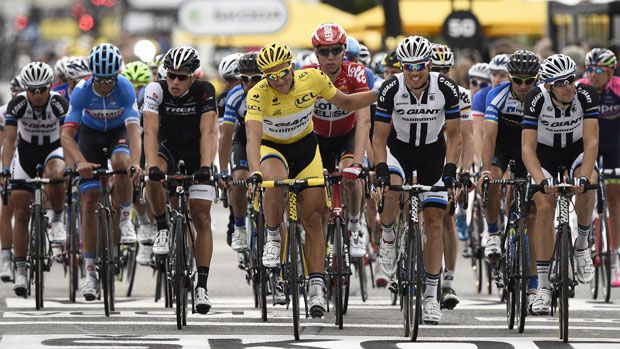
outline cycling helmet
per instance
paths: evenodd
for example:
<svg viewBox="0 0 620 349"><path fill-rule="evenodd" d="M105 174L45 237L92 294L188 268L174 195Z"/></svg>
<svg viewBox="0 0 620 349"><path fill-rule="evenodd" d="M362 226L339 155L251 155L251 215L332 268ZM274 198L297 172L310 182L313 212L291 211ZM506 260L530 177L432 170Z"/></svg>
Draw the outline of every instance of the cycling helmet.
<svg viewBox="0 0 620 349"><path fill-rule="evenodd" d="M338 44L347 45L347 36L345 30L339 25L335 23L323 23L315 30L312 36L312 44L314 47Z"/></svg>
<svg viewBox="0 0 620 349"><path fill-rule="evenodd" d="M377 74L383 74L385 70L384 60L388 53L384 52L378 52L372 57L371 66L370 66L373 72Z"/></svg>
<svg viewBox="0 0 620 349"><path fill-rule="evenodd" d="M163 65L167 70L182 71L186 71L192 74L200 65L200 59L198 56L198 52L194 48L187 46L182 47L178 47L170 49L167 53L164 59Z"/></svg>
<svg viewBox="0 0 620 349"><path fill-rule="evenodd" d="M489 63L489 69L492 71L501 71L507 73L509 73L507 67L510 57L508 54L498 54L493 57Z"/></svg>
<svg viewBox="0 0 620 349"><path fill-rule="evenodd" d="M50 85L54 79L53 72L52 68L47 64L43 62L31 62L22 69L20 76L22 84L25 88L32 87L37 87Z"/></svg>
<svg viewBox="0 0 620 349"><path fill-rule="evenodd" d="M24 90L24 88L21 81L21 77L19 75L15 77L10 81L10 89L12 93L18 93Z"/></svg>
<svg viewBox="0 0 620 349"><path fill-rule="evenodd" d="M356 60L359 59L360 54L361 50L361 47L358 41L354 38L349 36L347 39L346 50L345 55L351 57L355 58Z"/></svg>
<svg viewBox="0 0 620 349"><path fill-rule="evenodd" d="M146 86L150 82L151 78L151 71L146 63L139 61L135 61L127 64L122 74L131 82L134 87L139 87Z"/></svg>
<svg viewBox="0 0 620 349"><path fill-rule="evenodd" d="M388 53L382 62L384 67L391 67L400 69L401 65L400 61L399 61L397 56L396 51L391 51L393 52Z"/></svg>
<svg viewBox="0 0 620 349"><path fill-rule="evenodd" d="M371 61L371 55L369 50L365 45L361 44L360 45L360 53L358 58L360 62L361 62L366 66L370 65Z"/></svg>
<svg viewBox="0 0 620 349"><path fill-rule="evenodd" d="M167 71L163 64L159 66L157 70L158 80L161 80L166 79Z"/></svg>
<svg viewBox="0 0 620 349"><path fill-rule="evenodd" d="M109 77L117 75L123 64L122 57L118 48L110 43L103 43L91 49L88 59L88 66L93 76Z"/></svg>
<svg viewBox="0 0 620 349"><path fill-rule="evenodd" d="M476 78L483 79L489 81L491 80L491 73L489 68L489 64L485 63L476 63L468 70L468 74L469 78Z"/></svg>
<svg viewBox="0 0 620 349"><path fill-rule="evenodd" d="M65 67L67 62L70 58L69 56L63 56L56 61L54 68L54 74L63 78L63 79L66 78L66 71Z"/></svg>
<svg viewBox="0 0 620 349"><path fill-rule="evenodd" d="M242 57L243 53L234 53L226 56L221 60L218 69L218 73L221 79L232 78L236 78L239 74L238 60Z"/></svg>
<svg viewBox="0 0 620 349"><path fill-rule="evenodd" d="M279 65L285 63L291 64L293 57L290 48L286 45L274 42L267 45L262 48L259 52L257 58L257 62L260 70L264 72L269 69Z"/></svg>
<svg viewBox="0 0 620 349"><path fill-rule="evenodd" d="M73 80L79 80L91 74L88 65L86 58L82 57L71 57L65 66L66 68L66 78Z"/></svg>
<svg viewBox="0 0 620 349"><path fill-rule="evenodd" d="M617 59L615 55L611 50L603 48L595 48L587 53L585 60L586 65L604 66L611 68L615 68L617 63Z"/></svg>
<svg viewBox="0 0 620 349"><path fill-rule="evenodd" d="M557 80L560 80L576 74L576 65L574 61L568 56L563 54L554 54L545 59L540 66L540 79L545 83L551 83Z"/></svg>
<svg viewBox="0 0 620 349"><path fill-rule="evenodd" d="M454 55L451 49L447 45L437 44L432 44L432 56L431 56L433 68L438 68L442 69L447 68L451 68L454 64Z"/></svg>
<svg viewBox="0 0 620 349"><path fill-rule="evenodd" d="M156 69L160 67L163 63L165 56L164 54L159 54L154 57L153 60L148 63L148 67L151 69Z"/></svg>
<svg viewBox="0 0 620 349"><path fill-rule="evenodd" d="M412 63L425 62L431 59L432 53L432 46L430 42L425 38L421 36L409 36L400 42L396 50L396 54L400 62Z"/></svg>
<svg viewBox="0 0 620 349"><path fill-rule="evenodd" d="M539 59L537 55L530 51L524 50L518 50L509 56L509 60L506 66L509 73L514 75L518 74L531 75L536 75L540 67L540 63Z"/></svg>
<svg viewBox="0 0 620 349"><path fill-rule="evenodd" d="M258 52L249 52L244 54L239 58L238 63L238 67L239 73L244 74L252 73L260 71L258 67L257 60Z"/></svg>

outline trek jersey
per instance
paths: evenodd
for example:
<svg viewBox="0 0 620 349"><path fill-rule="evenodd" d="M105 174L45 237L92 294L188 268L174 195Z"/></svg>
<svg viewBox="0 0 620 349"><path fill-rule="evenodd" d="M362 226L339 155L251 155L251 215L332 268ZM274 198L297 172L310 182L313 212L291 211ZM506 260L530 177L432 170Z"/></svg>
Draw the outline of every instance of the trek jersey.
<svg viewBox="0 0 620 349"><path fill-rule="evenodd" d="M429 75L429 82L419 100L406 86L403 73L399 73L386 80L381 87L378 102L377 111L375 115L376 121L392 123L393 131L388 142L388 147L394 138L415 147L432 144L438 141L443 135L443 129L446 120L461 118L459 103L460 99L458 86L454 81L445 76L432 71Z"/></svg>
<svg viewBox="0 0 620 349"><path fill-rule="evenodd" d="M320 96L326 99L331 99L336 95L337 89L326 75L318 69L305 69L294 71L294 80L291 90L286 94L281 93L269 86L265 78L257 84L248 92L246 100L247 108L245 121L262 121L263 129L262 139L268 141L281 144L293 144L313 132L313 123L312 116L316 100Z"/></svg>
<svg viewBox="0 0 620 349"><path fill-rule="evenodd" d="M612 76L604 91L603 90L599 97L599 108L600 113L599 124L599 149L607 151L616 151L618 147L618 137L620 137L620 77ZM589 81L586 77L577 81L589 85Z"/></svg>
<svg viewBox="0 0 620 349"><path fill-rule="evenodd" d="M6 125L16 126L18 130L18 143L25 142L33 145L44 146L60 142L60 128L64 121L68 106L67 100L58 93L51 91L46 106L41 110L34 109L27 98L26 92L22 92L14 97L7 106L5 117L6 121Z"/></svg>
<svg viewBox="0 0 620 349"><path fill-rule="evenodd" d="M81 80L74 88L67 117L65 121L64 127L72 127L78 129L81 124L98 131L106 132L118 129L132 123L140 123L140 118L133 86L128 79L121 75L118 75L116 83L111 93L104 97L95 92L93 84L93 79Z"/></svg>
<svg viewBox="0 0 620 349"><path fill-rule="evenodd" d="M524 114L522 124L525 129L537 129L537 135L538 143L558 150L572 146L582 142L583 134L583 124L585 119L599 119L599 102L598 95L594 88L588 85L582 84L578 84L576 88L577 91L571 105L563 109L557 107L552 103L550 92L542 85L538 85L528 92L525 98L524 105Z"/></svg>
<svg viewBox="0 0 620 349"><path fill-rule="evenodd" d="M203 113L213 112L217 113L217 109L215 101L215 90L212 84L206 81L197 80L193 82L189 90L184 94L178 97L173 97L169 92L166 80L162 80L148 84L145 90L145 101L143 105L143 110L157 114L159 117L160 123L158 136L160 141L166 141L166 145L173 145L177 147L183 147L198 148L201 135L200 125Z"/></svg>
<svg viewBox="0 0 620 349"><path fill-rule="evenodd" d="M329 102L320 95L315 102L313 116L314 132L323 137L340 137L345 135L352 131L356 125L356 118L355 111L345 111L341 109ZM335 87L346 94L368 91L368 79L364 65L356 63L344 61L341 66L340 72L336 79L333 83ZM318 64L312 64L301 69L312 68L320 69Z"/></svg>

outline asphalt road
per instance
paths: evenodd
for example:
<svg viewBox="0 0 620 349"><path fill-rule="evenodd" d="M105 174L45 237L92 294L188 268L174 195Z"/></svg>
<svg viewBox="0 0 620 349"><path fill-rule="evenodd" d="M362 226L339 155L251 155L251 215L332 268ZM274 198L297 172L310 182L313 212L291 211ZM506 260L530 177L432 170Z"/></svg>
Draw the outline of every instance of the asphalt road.
<svg viewBox="0 0 620 349"><path fill-rule="evenodd" d="M570 300L570 344L562 344L558 338L558 320L553 317L527 317L525 332L521 334L506 327L505 307L494 290L492 295L474 293L473 273L466 259L459 259L455 282L455 288L461 298L461 303L453 310L444 310L441 324L434 326L421 325L418 343L409 342L403 337L402 316L398 306L391 306L389 293L386 289L370 288L368 302L360 301L358 279L352 278L351 300L342 331L334 325L334 312L328 313L324 319L301 318L301 342L293 342L291 311L282 306L268 306L268 322L261 322L259 310L254 307L251 289L246 282L244 272L237 268L237 255L225 244L226 211L219 206L214 208L215 226L215 246L208 286L214 305L209 315L189 314L187 327L177 331L174 309L164 307L163 300L154 302L155 279L151 268L139 266L132 297L125 297L126 285L118 281L116 311L108 318L104 317L103 303L99 301L87 303L80 298L75 304L68 301L67 282L61 264L55 264L46 279L45 310L36 311L33 298L16 298L9 283L0 284L0 348L32 348L47 347L80 348L110 347L121 348L392 348L592 348L600 349L620 348L620 289L612 289L612 303L591 300L589 289L584 286L578 286L576 297Z"/></svg>

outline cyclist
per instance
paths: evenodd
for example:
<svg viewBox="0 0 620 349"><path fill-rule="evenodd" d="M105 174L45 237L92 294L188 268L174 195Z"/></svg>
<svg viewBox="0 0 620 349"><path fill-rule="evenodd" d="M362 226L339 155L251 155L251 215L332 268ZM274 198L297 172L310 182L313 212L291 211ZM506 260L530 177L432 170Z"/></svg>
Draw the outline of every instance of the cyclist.
<svg viewBox="0 0 620 349"><path fill-rule="evenodd" d="M146 161L148 168L147 198L155 218L158 232L153 245L153 252L157 255L169 254L169 226L166 218L164 189L161 181L166 173L171 174L177 172L177 161L184 160L187 172L197 177L209 178L211 174L211 166L216 149L213 145L217 127L217 109L215 101L215 89L211 83L195 79L194 72L201 65L198 53L193 47L177 47L168 51L164 59L164 66L167 72L166 79L150 83L146 88L143 114L145 134L144 138ZM212 304L207 292L207 283L213 248L211 225L211 206L215 196L215 188L211 185L196 183L189 187L189 209L197 235L195 243L197 272L198 277L194 292L196 309L201 314L207 314Z"/></svg>
<svg viewBox="0 0 620 349"><path fill-rule="evenodd" d="M70 97L73 90L76 84L82 79L90 75L90 71L88 69L88 63L84 57L69 57L65 60L63 60L64 64L63 68L65 79L66 77L66 83L60 84L53 88L53 91L57 92L70 101Z"/></svg>
<svg viewBox="0 0 620 349"><path fill-rule="evenodd" d="M539 76L543 84L537 86L527 93L523 107L522 157L525 165L536 183L540 183L544 192L535 194L536 214L533 237L536 241L536 249L538 280L538 291L529 309L535 314L546 314L550 312L552 287L550 282L549 267L554 251L553 225L557 197L543 194L557 192L556 179L559 173L558 167L563 166L568 170L574 185L579 187L577 194L581 192L584 185L596 180L595 163L598 150L598 123L599 111L598 94L594 88L585 84L575 85L575 62L569 57L562 54L554 54L543 61L540 67ZM575 209L578 220L578 236L574 243L575 269L575 277L579 283L587 283L593 278L594 270L588 246L588 237L590 233L594 203L594 190L575 197Z"/></svg>
<svg viewBox="0 0 620 349"><path fill-rule="evenodd" d="M345 193L344 197L348 211L348 223L347 228L350 233L350 241L349 252L351 257L363 257L366 253L366 242L368 237L363 234L360 219L362 204L363 189L361 181L357 180L362 171L362 164L370 128L370 108L366 107L353 111L345 111L328 102L324 97L318 97L315 103L313 115L314 132L318 142L324 167L330 174L336 170L336 164L342 172ZM346 94L369 91L365 68L363 65L343 60L347 36L344 30L340 25L333 23L323 23L315 30L312 36L312 44L315 49L319 64L310 65L303 68L317 68L330 78L335 87Z"/></svg>
<svg viewBox="0 0 620 349"><path fill-rule="evenodd" d="M96 300L99 290L99 284L94 266L94 259L96 255L97 227L95 210L98 204L100 192L98 180L93 178L93 170L100 168L107 168L109 159L114 170L124 170L134 166L136 176L140 175L140 153L141 146L139 117L134 90L130 82L123 76L119 74L122 64L122 58L117 47L107 42L92 48L88 58L88 66L94 78L81 80L74 89L61 139L63 148L69 158L75 161L75 169L81 176L80 189L82 197L82 227L85 263L87 275L86 281L81 290L82 296L88 301ZM130 217L132 202L132 185L130 176L115 176L112 197L113 206L119 214L120 243L135 243L136 235ZM77 143L74 138L79 129L80 136ZM110 154L105 155L103 148L109 149Z"/></svg>
<svg viewBox="0 0 620 349"><path fill-rule="evenodd" d="M0 251L0 279L4 282L13 281L13 266L12 245L13 245L12 230L13 206L9 199L8 203L0 209L0 243L2 247ZM24 91L19 74L10 81L11 98ZM0 126L2 126L0 130L0 141L4 140L5 119L6 111L8 104L0 105Z"/></svg>
<svg viewBox="0 0 620 349"><path fill-rule="evenodd" d="M313 129L312 114L317 96L321 96L331 103L345 110L356 110L369 105L376 100L376 92L361 92L347 95L335 88L333 84L322 71L315 69L294 70L292 63L293 57L288 46L272 42L261 49L257 60L259 68L267 77L250 90L246 101L248 110L246 115L247 147L248 162L252 176L257 181L262 179L273 180L292 178L323 177L321 156ZM324 274L325 270L324 261L325 248L322 216L325 205L325 189L313 187L303 191L303 199L300 203L302 225L306 233L306 251L309 275L309 289L308 293L310 314L314 317L322 317L326 310ZM264 203L267 237L263 257L263 264L271 269L280 265L280 234L279 227L283 219L284 203L282 190L275 188L265 190Z"/></svg>
<svg viewBox="0 0 620 349"><path fill-rule="evenodd" d="M62 178L64 170L63 152L60 146L60 129L68 109L68 102L60 94L49 91L53 78L53 69L44 62L31 62L22 69L20 79L26 91L19 94L8 103L6 115L6 133L3 144L2 157L3 164L11 164L10 169L4 166L2 175L6 178L10 175L14 179L28 179L37 177L36 167L40 164L44 166L43 176L49 178ZM13 185L11 197L15 215L15 225L13 231L16 273L13 290L17 296L25 296L27 292L26 257L28 250L28 227L31 213L29 208L33 197L33 188L28 185ZM49 239L51 243L62 244L67 239L63 220L64 198L64 185L54 185L45 189L53 208L52 227Z"/></svg>
<svg viewBox="0 0 620 349"><path fill-rule="evenodd" d="M358 63L360 60L360 56L362 53L362 46L354 37L348 36L347 38L345 56L344 54L343 60L355 63ZM367 84L369 89L373 88L375 81L375 76L372 70L364 65L367 78Z"/></svg>
<svg viewBox="0 0 620 349"><path fill-rule="evenodd" d="M52 90L58 86L58 85L65 84L67 81L65 69L65 65L67 61L68 61L70 57L68 56L62 56L55 62L54 69L54 80L52 83L51 88Z"/></svg>
<svg viewBox="0 0 620 349"><path fill-rule="evenodd" d="M453 309L460 301L453 287L453 281L455 276L457 251L458 248L454 216L455 210L446 210L444 217L443 234L445 269L441 286L443 307L449 309ZM462 170L460 177L462 182L469 182L470 178L469 170L472 166L473 158L473 129L471 113L471 102L469 91L462 86L458 86L459 92L459 107L461 118L460 130L462 142L461 150L460 165ZM451 49L447 45L433 44L432 46L433 52L431 57L432 63L431 71L435 72L448 76L454 63L454 55ZM457 212L462 212L466 220L466 211L459 205L456 209ZM455 204L454 200L451 200L451 205Z"/></svg>
<svg viewBox="0 0 620 349"><path fill-rule="evenodd" d="M468 71L470 92L473 100L472 111L474 126L473 132L474 140L474 160L476 164L480 164L481 160L483 132L484 126L483 120L484 114L484 105L477 103L478 97L477 98L478 93L484 93L485 89L490 91L491 77L491 72L487 63L475 63Z"/></svg>
<svg viewBox="0 0 620 349"><path fill-rule="evenodd" d="M442 75L432 71L432 45L426 38L419 36L409 36L399 43L396 51L403 71L386 80L380 90L373 143L377 181L383 184L412 183L412 172L416 171L418 183L424 185L453 185L456 180L456 165L461 153L459 91L456 82ZM426 285L423 304L423 322L437 324L441 318L440 306L436 298L443 253L443 218L447 204L448 193L444 191L422 194L424 229L426 236L424 262L426 273ZM386 191L385 204L381 219L383 233L380 249L380 264L386 273L391 272L396 261L394 222L398 213L398 192ZM444 138L444 124L447 138Z"/></svg>
<svg viewBox="0 0 620 349"><path fill-rule="evenodd" d="M585 61L586 67L586 78L578 81L594 87L600 95L599 146L599 156L603 158L602 167L611 169L620 167L620 143L618 135L620 128L620 78L613 75L617 64L617 58L611 50L600 48L595 48L587 53ZM620 274L618 256L618 250L620 246L620 176L611 176L605 177L605 191L609 209L612 230L611 249L614 255L612 262L612 278L611 283L612 287L620 287Z"/></svg>

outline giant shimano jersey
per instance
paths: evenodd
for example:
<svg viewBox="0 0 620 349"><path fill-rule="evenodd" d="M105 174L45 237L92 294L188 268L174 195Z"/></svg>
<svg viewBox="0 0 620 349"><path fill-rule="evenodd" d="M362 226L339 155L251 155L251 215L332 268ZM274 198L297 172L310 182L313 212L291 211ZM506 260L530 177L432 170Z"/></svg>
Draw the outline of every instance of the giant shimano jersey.
<svg viewBox="0 0 620 349"><path fill-rule="evenodd" d="M72 96L68 113L64 126L78 128L82 124L97 131L106 132L120 128L128 124L140 122L139 115L134 88L128 79L118 74L116 83L113 90L105 97L101 96L95 92L93 84L93 79L82 80L77 84L72 92Z"/></svg>
<svg viewBox="0 0 620 349"><path fill-rule="evenodd" d="M337 89L326 75L318 69L305 69L294 71L294 82L288 94L282 94L270 86L265 78L257 84L248 92L246 100L247 108L245 121L258 121L263 123L262 139L268 141L281 144L292 144L302 139L313 131L313 124L312 117L316 99L320 96L328 100L332 99L337 93Z"/></svg>
<svg viewBox="0 0 620 349"><path fill-rule="evenodd" d="M508 142L511 144L521 144L521 137L523 114L523 102L517 99L512 90L510 82L503 82L491 89L487 95L486 100L486 109L484 117L484 121L490 121L498 124L498 131L497 138L503 142Z"/></svg>
<svg viewBox="0 0 620 349"><path fill-rule="evenodd" d="M429 81L419 100L409 89L405 83L403 73L399 73L386 80L381 87L378 102L377 111L375 115L376 121L391 123L395 133L395 138L400 141L416 147L431 144L437 142L442 136L443 127L446 120L461 118L459 104L460 100L459 91L456 83L447 77L435 72L430 72L428 77Z"/></svg>
<svg viewBox="0 0 620 349"><path fill-rule="evenodd" d="M314 132L323 137L340 137L345 135L355 128L356 124L356 118L355 111L346 111L341 109L329 102L321 96L315 101L313 117ZM346 94L350 94L369 90L366 72L363 65L346 61L342 63L339 74L333 82L334 86ZM301 68L319 68L318 63Z"/></svg>
<svg viewBox="0 0 620 349"><path fill-rule="evenodd" d="M56 143L59 145L60 137L60 128L64 121L67 113L68 103L66 99L56 92L51 91L46 105L40 110L35 109L28 100L26 92L23 92L17 95L9 102L5 116L7 125L17 126L19 137L18 143L26 142L32 145L41 146L46 146Z"/></svg>
<svg viewBox="0 0 620 349"><path fill-rule="evenodd" d="M484 117L486 112L486 105L487 107L486 100L488 94L492 88L491 86L487 86L477 92L472 98L472 117Z"/></svg>
<svg viewBox="0 0 620 349"><path fill-rule="evenodd" d="M620 134L620 77L612 76L606 87L599 97L600 116L599 121L599 147L601 150L616 151L618 147L618 138ZM590 84L589 79L585 78L578 81L582 83Z"/></svg>
<svg viewBox="0 0 620 349"><path fill-rule="evenodd" d="M181 96L175 97L170 94L166 79L148 84L145 90L145 99L142 110L158 114L160 123L158 136L161 142L165 140L167 145L173 145L179 147L196 148L199 146L201 134L200 124L204 113L212 112L217 113L217 109L215 99L215 90L212 84L206 81L197 80L193 82L189 90Z"/></svg>
<svg viewBox="0 0 620 349"><path fill-rule="evenodd" d="M538 143L550 147L557 149L563 149L575 144L582 143L583 131L583 124L585 119L599 119L599 105L598 95L595 89L591 86L579 83L576 87L576 93L571 105L563 109L556 107L553 102L549 91L542 85L538 85L528 92L525 98L524 105L524 114L522 124L525 129L533 129L537 130L537 137Z"/></svg>
<svg viewBox="0 0 620 349"><path fill-rule="evenodd" d="M244 124L244 119L247 111L246 104L246 93L241 85L237 85L229 91L226 97L225 102L225 111L223 115L223 123L234 126L238 121L240 125Z"/></svg>

